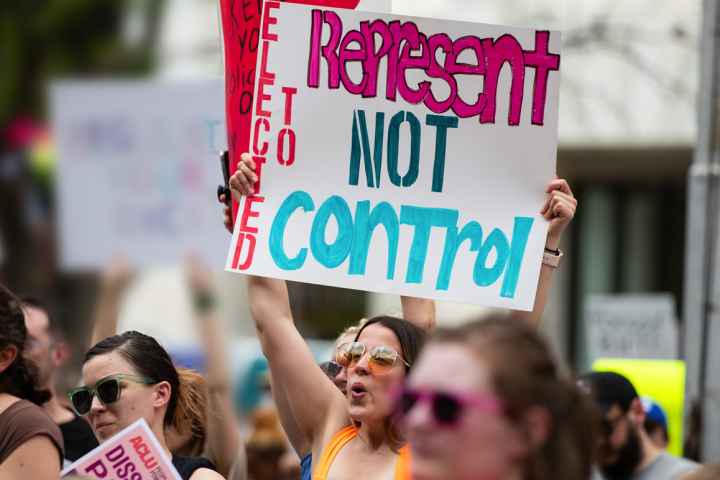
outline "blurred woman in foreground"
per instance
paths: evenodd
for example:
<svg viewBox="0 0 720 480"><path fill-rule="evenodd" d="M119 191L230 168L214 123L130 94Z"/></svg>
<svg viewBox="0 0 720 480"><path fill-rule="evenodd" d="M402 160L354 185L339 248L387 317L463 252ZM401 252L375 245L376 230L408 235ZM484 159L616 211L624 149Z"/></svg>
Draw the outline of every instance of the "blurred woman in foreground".
<svg viewBox="0 0 720 480"><path fill-rule="evenodd" d="M535 480L548 479L581 480L589 478L593 451L593 411L575 384L561 375L548 346L536 330L525 324L502 318L492 318L451 329L438 330L428 343L398 400L398 411L405 427L412 454L412 479L417 480Z"/></svg>

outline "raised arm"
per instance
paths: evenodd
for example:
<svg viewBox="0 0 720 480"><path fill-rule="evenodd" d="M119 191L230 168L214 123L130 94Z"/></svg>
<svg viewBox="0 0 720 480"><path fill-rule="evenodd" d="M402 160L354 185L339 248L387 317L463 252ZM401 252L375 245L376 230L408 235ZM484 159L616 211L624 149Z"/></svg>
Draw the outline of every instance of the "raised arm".
<svg viewBox="0 0 720 480"><path fill-rule="evenodd" d="M278 414L281 424L292 447L301 458L310 452L312 447L311 442L303 432L295 419L290 403L287 397L287 392L283 385L279 384L275 381L275 378L271 373L270 378L270 384L274 402L277 408ZM225 228L232 234L231 208L225 205L223 210ZM224 204L225 200L224 195L220 195L219 201Z"/></svg>
<svg viewBox="0 0 720 480"><path fill-rule="evenodd" d="M90 341L90 347L106 338L117 334L120 305L126 291L134 276L134 272L126 258L122 257L115 257L102 272L96 303L93 311L92 324L92 333Z"/></svg>
<svg viewBox="0 0 720 480"><path fill-rule="evenodd" d="M219 473L228 478L233 467L239 472L246 472L244 450L240 444L240 434L231 395L230 374L227 368L228 363L222 329L216 306L217 298L210 271L195 258L189 258L186 265L187 282L191 293L196 329L201 341L206 360L206 379L208 387L208 406L206 448L211 458L215 463Z"/></svg>
<svg viewBox="0 0 720 480"><path fill-rule="evenodd" d="M566 228L574 217L577 206L577 201L574 196L567 181L563 179L553 179L546 188L547 198L540 212L549 223L547 238L545 247L547 251L558 251L562 235ZM533 311L528 312L520 311L513 311L512 316L520 320L525 321L534 326L539 327L552 284L554 272L556 268L543 263L541 268Z"/></svg>
<svg viewBox="0 0 720 480"><path fill-rule="evenodd" d="M298 429L297 439L305 438L310 445L327 427L329 422L338 418L344 421L346 409L346 400L342 394L318 367L311 351L295 326L290 307L286 283L282 280L253 276L248 276L248 296L251 313L264 354L268 361L275 386L283 386L275 392L281 395L285 393L285 402L281 399L278 406L287 405L280 418L288 422L291 417L295 420L294 424L283 425L287 430ZM258 178L254 172L255 166L249 155L244 154L235 173L230 180L230 188L236 196L251 195L254 191L254 185Z"/></svg>
<svg viewBox="0 0 720 480"><path fill-rule="evenodd" d="M342 394L327 377L317 365L311 351L295 326L290 310L285 281L253 276L248 276L248 294L252 316L254 320L263 351L268 361L275 386L281 385L289 408L299 430L309 444L324 430L331 417L345 411L347 402Z"/></svg>
<svg viewBox="0 0 720 480"><path fill-rule="evenodd" d="M433 331L436 325L436 319L435 304L434 300L412 297L402 296L401 301L403 314L403 318L421 328L429 333Z"/></svg>

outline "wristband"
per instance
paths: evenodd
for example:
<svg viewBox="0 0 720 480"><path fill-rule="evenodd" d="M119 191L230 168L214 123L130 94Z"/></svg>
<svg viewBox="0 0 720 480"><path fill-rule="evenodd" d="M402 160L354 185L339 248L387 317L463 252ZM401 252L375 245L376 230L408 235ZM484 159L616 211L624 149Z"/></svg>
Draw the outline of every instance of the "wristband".
<svg viewBox="0 0 720 480"><path fill-rule="evenodd" d="M544 249L547 250L543 254L542 264L554 268L558 268L560 264L561 259L563 256L563 252L557 249L557 254L553 251L548 249Z"/></svg>
<svg viewBox="0 0 720 480"><path fill-rule="evenodd" d="M560 250L558 249L556 249L554 250L547 247L545 247L544 250L545 252L550 253L556 256L561 256L562 254Z"/></svg>
<svg viewBox="0 0 720 480"><path fill-rule="evenodd" d="M196 311L200 313L205 313L211 310L215 307L216 303L216 297L211 293L207 292L203 292L194 295L193 300L193 304Z"/></svg>

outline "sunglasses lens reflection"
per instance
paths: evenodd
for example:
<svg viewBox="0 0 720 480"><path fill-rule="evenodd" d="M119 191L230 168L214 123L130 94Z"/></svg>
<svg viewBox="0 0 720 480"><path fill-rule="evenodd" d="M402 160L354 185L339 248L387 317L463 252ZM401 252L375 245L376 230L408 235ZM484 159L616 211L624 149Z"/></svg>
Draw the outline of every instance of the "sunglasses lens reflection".
<svg viewBox="0 0 720 480"><path fill-rule="evenodd" d="M114 379L110 379L104 382L103 382L97 386L97 392L100 399L104 404L108 404L114 402L118 399L120 389L118 380Z"/></svg>
<svg viewBox="0 0 720 480"><path fill-rule="evenodd" d="M437 393L433 400L433 413L436 420L440 423L448 425L456 423L459 418L461 411L461 406L459 400L450 395L442 393Z"/></svg>
<svg viewBox="0 0 720 480"><path fill-rule="evenodd" d="M73 393L71 399L72 404L74 408L78 414L83 415L87 414L90 410L91 405L92 401L92 394L87 390L80 390Z"/></svg>

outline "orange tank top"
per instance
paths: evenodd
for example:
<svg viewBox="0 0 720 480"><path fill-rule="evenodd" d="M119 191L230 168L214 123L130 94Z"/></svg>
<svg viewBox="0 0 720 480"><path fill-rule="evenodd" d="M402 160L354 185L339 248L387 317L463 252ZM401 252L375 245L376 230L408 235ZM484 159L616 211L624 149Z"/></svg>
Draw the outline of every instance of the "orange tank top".
<svg viewBox="0 0 720 480"><path fill-rule="evenodd" d="M326 480L331 465L337 455L347 443L357 436L357 430L352 424L336 433L329 443L324 449L313 476L313 480ZM405 445L400 449L399 456L396 466L394 480L411 480L410 469L410 451L409 446Z"/></svg>

